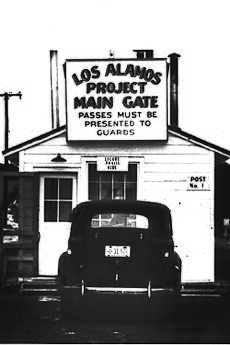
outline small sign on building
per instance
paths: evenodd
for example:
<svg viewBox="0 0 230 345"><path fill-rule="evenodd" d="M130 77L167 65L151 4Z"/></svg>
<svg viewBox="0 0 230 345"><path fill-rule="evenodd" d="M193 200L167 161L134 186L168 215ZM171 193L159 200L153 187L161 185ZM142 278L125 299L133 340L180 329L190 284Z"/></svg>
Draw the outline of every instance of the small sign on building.
<svg viewBox="0 0 230 345"><path fill-rule="evenodd" d="M128 171L128 161L127 157L113 156L107 156L103 157L98 157L97 160L97 171Z"/></svg>
<svg viewBox="0 0 230 345"><path fill-rule="evenodd" d="M109 59L105 60L66 60L66 103L67 125L67 137L69 141L86 140L167 140L167 68L166 59L139 60L137 59Z"/></svg>
<svg viewBox="0 0 230 345"><path fill-rule="evenodd" d="M192 175L187 178L187 190L200 191L205 191L210 190L209 180L209 176L202 174L204 175Z"/></svg>

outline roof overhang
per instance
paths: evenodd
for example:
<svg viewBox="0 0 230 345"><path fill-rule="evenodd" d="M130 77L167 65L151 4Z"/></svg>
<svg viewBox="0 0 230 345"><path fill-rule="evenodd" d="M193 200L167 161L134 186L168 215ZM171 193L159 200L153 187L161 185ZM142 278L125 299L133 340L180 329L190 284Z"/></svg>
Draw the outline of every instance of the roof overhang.
<svg viewBox="0 0 230 345"><path fill-rule="evenodd" d="M220 147L216 145L197 137L193 135L183 131L178 127L176 127L168 126L168 129L169 133L170 133L190 142L195 145L199 146L203 148L213 152L223 157L223 159L227 160L230 159L230 151Z"/></svg>
<svg viewBox="0 0 230 345"><path fill-rule="evenodd" d="M66 131L66 126L63 126L49 132L43 134L37 137L31 139L25 142L8 149L8 150L3 151L3 155L6 157L8 157L17 153L21 151L40 144L48 140L52 139L65 133Z"/></svg>

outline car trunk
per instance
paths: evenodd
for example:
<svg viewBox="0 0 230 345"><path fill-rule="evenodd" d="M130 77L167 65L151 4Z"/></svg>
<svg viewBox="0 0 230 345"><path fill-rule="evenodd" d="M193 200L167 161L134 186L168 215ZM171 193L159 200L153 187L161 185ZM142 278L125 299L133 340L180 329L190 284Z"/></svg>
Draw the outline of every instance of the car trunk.
<svg viewBox="0 0 230 345"><path fill-rule="evenodd" d="M158 263L155 258L159 257L159 251L163 250L161 242L152 236L149 229L127 228L104 228L92 229L92 227L88 233L86 249L85 280L87 285L94 286L106 286L147 287L149 281L153 279L153 272L159 270Z"/></svg>

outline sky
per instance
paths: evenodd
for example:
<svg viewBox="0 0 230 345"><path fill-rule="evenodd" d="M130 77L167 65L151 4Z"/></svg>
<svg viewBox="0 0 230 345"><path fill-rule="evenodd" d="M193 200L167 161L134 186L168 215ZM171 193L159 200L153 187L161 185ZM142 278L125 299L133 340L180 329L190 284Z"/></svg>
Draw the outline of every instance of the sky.
<svg viewBox="0 0 230 345"><path fill-rule="evenodd" d="M65 125L65 102L63 65L65 59L78 58L108 58L111 49L117 58L136 57L132 49L153 49L156 57L165 57L174 52L180 54L179 65L179 126L183 130L230 150L230 112L229 95L230 65L229 61L230 53L229 35L230 31L229 9L230 5L228 0L140 0L120 0L112 1L106 0L39 0L0 0L0 94L6 92L22 92L22 99L11 97L9 103L9 118L10 130L9 145L12 146L51 130L50 71L49 50L58 50L60 113L60 123ZM4 130L4 100L0 97L0 149L3 150ZM4 161L0 153L0 162Z"/></svg>

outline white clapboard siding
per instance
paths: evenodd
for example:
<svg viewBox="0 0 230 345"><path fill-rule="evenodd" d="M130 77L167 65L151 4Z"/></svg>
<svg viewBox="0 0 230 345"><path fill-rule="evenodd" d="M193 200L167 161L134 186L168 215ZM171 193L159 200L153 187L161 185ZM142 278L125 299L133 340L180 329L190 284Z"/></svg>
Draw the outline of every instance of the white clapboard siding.
<svg viewBox="0 0 230 345"><path fill-rule="evenodd" d="M24 167L24 171L33 172L50 171L65 172L76 172L77 166L76 164L63 165L59 164L53 165L55 164L25 164Z"/></svg>
<svg viewBox="0 0 230 345"><path fill-rule="evenodd" d="M117 145L112 146L111 143L107 143L104 147L94 143L90 148L88 145L84 144L74 146L56 145L46 145L35 147L30 148L26 150L26 154L48 154L46 153L53 154L57 153L66 154L73 154L77 153L86 154L95 154L102 155L102 153L107 154L134 154L147 155L151 154L160 155L185 155L183 154L192 155L202 155L202 151L196 147L184 145L178 146L154 146L154 144L150 144L153 146L149 146L144 147L142 144L138 144L138 147L131 145L127 143L121 145L123 146L116 147Z"/></svg>
<svg viewBox="0 0 230 345"><path fill-rule="evenodd" d="M124 141L122 142L122 146L124 145L128 145L134 147L144 148L148 147L152 145L155 147L165 146L166 144L169 146L194 146L194 144L193 144L188 141L184 139L179 138L173 135L169 135L167 143L166 141L160 142L162 141L134 141L136 142L130 141ZM65 134L62 134L57 137L49 139L48 139L44 141L38 145L35 143L33 147L33 148L45 146L64 146L68 145L70 147L76 147L76 142L78 146L85 145L85 143L90 147L92 148L92 141L90 141L90 138L86 138L86 140L81 142L81 141L77 142L71 141L67 142ZM106 147L104 146L116 147L120 147L121 145L119 141L114 141L112 142L108 141L105 146L105 144L105 142L98 141L98 142L93 141L94 145L96 142L96 146L105 148Z"/></svg>
<svg viewBox="0 0 230 345"><path fill-rule="evenodd" d="M148 171L145 171L145 175L149 174L160 173L158 172L162 173L167 172L168 174L173 173L182 173L180 172L187 173L200 173L204 172L209 173L210 169L210 165L208 164L176 164L168 165L159 163L151 166L145 166L146 169L148 169Z"/></svg>
<svg viewBox="0 0 230 345"><path fill-rule="evenodd" d="M214 276L213 269L210 268L213 267L213 259L212 259L210 254L205 254L195 255L195 254L191 252L191 253L185 255L185 256L181 255L182 263L183 261L182 278L182 282L188 282L192 283L203 282L209 282L214 280ZM207 269L202 270L201 267L207 267ZM211 280L210 277L212 274L213 278Z"/></svg>
<svg viewBox="0 0 230 345"><path fill-rule="evenodd" d="M160 193L162 194L164 191L164 196L167 197L167 192L180 192L184 194L180 197L184 199L184 195L186 192L186 197L193 199L191 198L192 194L197 194L195 195L200 196L200 200L207 200L205 199L211 200L210 194L210 190L209 189L200 191L190 190L187 189L187 181L171 181L167 182L163 181L147 181L149 182L144 182L144 187L143 187L145 199L149 201L149 196L153 194ZM179 198L179 197L178 193L176 196L176 194L171 197L175 198L175 197Z"/></svg>
<svg viewBox="0 0 230 345"><path fill-rule="evenodd" d="M134 147L126 143L119 147L114 147L108 144L102 148L95 144L94 147L95 148L82 146L79 150L83 154L93 154L102 155L102 149L104 154L131 155L136 154L146 156L153 154L158 155L163 155L167 156L172 155L201 155L205 150L201 148L197 147L189 146L186 145L176 146L171 145L171 146L164 145L154 146L154 142L145 147L140 143L137 144L139 145Z"/></svg>
<svg viewBox="0 0 230 345"><path fill-rule="evenodd" d="M208 150L195 146L178 145L178 138L176 142L171 136L171 145L161 148L152 154L145 155L145 160L143 178L143 191L145 199L164 203L171 209L173 224L174 240L176 245L176 249L182 260L182 282L214 281L214 222L213 218L214 206L214 154ZM192 176L206 176L208 179L208 186L207 190L188 190L188 179Z"/></svg>
<svg viewBox="0 0 230 345"><path fill-rule="evenodd" d="M177 154L168 154L167 157L165 155L153 154L149 154L145 156L145 164L148 165L155 164L159 164L159 163L167 165L176 164L180 163L185 164L185 163L189 165L192 164L205 164L210 163L210 155L208 155L206 151L205 153L199 154L191 154L187 155Z"/></svg>
<svg viewBox="0 0 230 345"><path fill-rule="evenodd" d="M58 153L66 155L65 154L73 155L77 154L78 151L77 151L76 147L71 147L64 145L42 145L38 147L33 147L25 151L25 154L28 155L45 154L49 154L54 155Z"/></svg>
<svg viewBox="0 0 230 345"><path fill-rule="evenodd" d="M189 170L189 168L182 168L180 169L184 171L179 171L175 168L170 171L169 169L165 169L164 171L159 169L156 170L158 171L146 171L144 174L144 182L174 182L178 181L181 182L186 181L189 176L194 175L203 175L199 173L204 172L206 171L205 176L210 176L210 169L198 169L198 167L196 167L192 166Z"/></svg>
<svg viewBox="0 0 230 345"><path fill-rule="evenodd" d="M213 218L214 208L214 153L206 149L170 134L167 142L146 142L142 141L130 142L92 142L88 141L82 142L67 142L64 133L58 137L46 141L38 145L25 149L20 155L20 171L44 171L45 168L55 172L69 171L74 172L79 168L79 175L78 195L82 195L80 199L87 200L88 196L87 191L88 183L87 159L97 161L98 156L113 155L125 156L128 160L137 162L139 166L138 173L137 193L139 199L164 203L170 208L172 214L175 244L178 252L182 259L182 282L203 281L214 281L214 222ZM188 190L190 176L206 176L208 180L206 190ZM66 159L66 163L53 163L52 159L59 153Z"/></svg>

